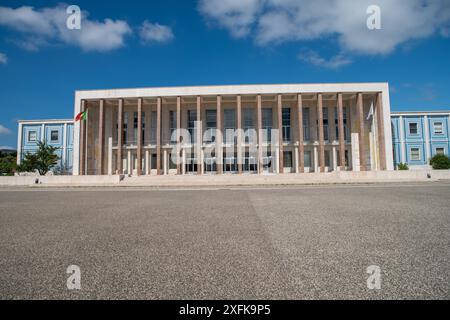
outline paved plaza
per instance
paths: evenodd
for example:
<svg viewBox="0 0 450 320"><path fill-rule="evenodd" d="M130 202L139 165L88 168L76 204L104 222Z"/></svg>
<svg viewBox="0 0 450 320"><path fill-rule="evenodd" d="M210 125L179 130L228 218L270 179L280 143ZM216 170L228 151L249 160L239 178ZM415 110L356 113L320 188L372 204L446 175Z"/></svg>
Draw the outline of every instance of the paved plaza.
<svg viewBox="0 0 450 320"><path fill-rule="evenodd" d="M169 189L141 188L0 188L0 299L410 299L450 299L450 182L419 183L316 186ZM69 265L78 265L81 271L81 290L68 291L66 270ZM368 290L367 285L367 266L378 265L382 272L381 290Z"/></svg>

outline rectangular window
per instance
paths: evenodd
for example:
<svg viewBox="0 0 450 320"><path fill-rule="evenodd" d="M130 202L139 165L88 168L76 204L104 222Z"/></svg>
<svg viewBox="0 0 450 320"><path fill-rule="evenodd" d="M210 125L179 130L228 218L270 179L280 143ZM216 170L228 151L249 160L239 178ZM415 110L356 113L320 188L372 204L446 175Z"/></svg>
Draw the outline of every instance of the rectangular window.
<svg viewBox="0 0 450 320"><path fill-rule="evenodd" d="M409 123L409 134L412 135L417 135L418 133L418 123Z"/></svg>
<svg viewBox="0 0 450 320"><path fill-rule="evenodd" d="M37 132L35 131L29 131L28 134L28 142L36 142L37 140Z"/></svg>
<svg viewBox="0 0 450 320"><path fill-rule="evenodd" d="M443 134L443 123L441 122L435 122L433 125L434 130L434 134L439 135Z"/></svg>
<svg viewBox="0 0 450 320"><path fill-rule="evenodd" d="M59 131L57 130L51 130L50 135L50 141L53 142L58 142L59 140Z"/></svg>
<svg viewBox="0 0 450 320"><path fill-rule="evenodd" d="M206 110L206 126L207 134L204 139L205 144L206 143L210 143L215 142L216 133L217 125L217 111L215 110Z"/></svg>
<svg viewBox="0 0 450 320"><path fill-rule="evenodd" d="M328 127L329 127L328 116L328 108L326 107L324 108L323 109L323 119L324 135L324 139L325 141L329 140Z"/></svg>
<svg viewBox="0 0 450 320"><path fill-rule="evenodd" d="M272 108L263 108L262 111L262 120L263 138L263 142L270 142L271 140L271 136L273 125L273 115Z"/></svg>
<svg viewBox="0 0 450 320"><path fill-rule="evenodd" d="M436 154L439 155L444 155L445 153L445 149L443 148L436 148Z"/></svg>
<svg viewBox="0 0 450 320"><path fill-rule="evenodd" d="M304 137L304 141L309 141L310 139L310 110L309 108L305 108L304 110L303 108L303 125Z"/></svg>
<svg viewBox="0 0 450 320"><path fill-rule="evenodd" d="M245 108L244 110L243 108L243 120L244 118L243 127L245 139L245 143L249 143L250 141L250 137L253 133L250 131L255 129L254 126L254 109L249 108Z"/></svg>
<svg viewBox="0 0 450 320"><path fill-rule="evenodd" d="M194 130L195 128L195 123L197 120L197 112L194 110L188 110L188 130L191 137L191 142L194 143L197 141L197 136L196 138Z"/></svg>
<svg viewBox="0 0 450 320"><path fill-rule="evenodd" d="M123 144L127 144L128 142L128 112L124 112L123 121L123 134L122 141L123 139Z"/></svg>
<svg viewBox="0 0 450 320"><path fill-rule="evenodd" d="M142 112L142 142L144 146L145 144L145 124L146 126L145 119L145 112Z"/></svg>
<svg viewBox="0 0 450 320"><path fill-rule="evenodd" d="M411 148L410 150L411 156L411 160L414 161L420 161L421 159L420 149L418 148Z"/></svg>
<svg viewBox="0 0 450 320"><path fill-rule="evenodd" d="M282 127L283 141L286 142L290 142L291 140L291 109L289 108L283 108L282 111Z"/></svg>
<svg viewBox="0 0 450 320"><path fill-rule="evenodd" d="M284 151L283 154L283 162L284 168L292 168L292 152L290 151Z"/></svg>
<svg viewBox="0 0 450 320"><path fill-rule="evenodd" d="M343 109L343 114L344 132L344 139L345 141L348 140L347 125L347 111L345 107ZM336 139L339 140L339 120L338 115L337 108L335 108L335 125L336 135Z"/></svg>
<svg viewBox="0 0 450 320"><path fill-rule="evenodd" d="M157 154L152 154L151 157L151 168L152 170L156 170L157 168Z"/></svg>
<svg viewBox="0 0 450 320"><path fill-rule="evenodd" d="M176 132L175 134L177 127L177 112L175 111L170 111L169 114L169 126L170 142L172 143L176 143Z"/></svg>
<svg viewBox="0 0 450 320"><path fill-rule="evenodd" d="M235 134L236 114L235 110L231 109L225 109L224 112L224 139L226 143L230 144L234 143L235 145L237 142L237 137L235 137Z"/></svg>
<svg viewBox="0 0 450 320"><path fill-rule="evenodd" d="M139 113L135 112L133 114L133 144L136 144L137 146L137 142L138 126L138 114Z"/></svg>
<svg viewBox="0 0 450 320"><path fill-rule="evenodd" d="M156 144L157 136L157 111L152 111L151 114L151 142L152 144Z"/></svg>
<svg viewBox="0 0 450 320"><path fill-rule="evenodd" d="M307 167L311 167L311 152L309 151L305 151L304 158L304 166Z"/></svg>

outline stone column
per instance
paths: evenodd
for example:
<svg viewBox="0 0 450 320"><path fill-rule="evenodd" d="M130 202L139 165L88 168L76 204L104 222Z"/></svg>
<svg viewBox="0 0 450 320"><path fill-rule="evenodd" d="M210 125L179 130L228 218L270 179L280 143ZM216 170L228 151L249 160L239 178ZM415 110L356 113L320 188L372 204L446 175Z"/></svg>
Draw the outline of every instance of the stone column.
<svg viewBox="0 0 450 320"><path fill-rule="evenodd" d="M237 155L238 169L238 173L241 174L243 173L243 168L242 147L242 105L241 96L237 95L237 107L236 111L237 119Z"/></svg>
<svg viewBox="0 0 450 320"><path fill-rule="evenodd" d="M201 114L201 97L197 95L197 107L196 111L197 115L197 133L196 131L197 138L196 145L197 157L196 155L197 161L197 174L201 175L202 173L202 169L203 165L202 160L202 150L203 140L202 142L203 133L201 119L202 119Z"/></svg>
<svg viewBox="0 0 450 320"><path fill-rule="evenodd" d="M149 158L150 160L149 154L149 150L146 150L145 153L145 175L149 175L150 173L150 163Z"/></svg>
<svg viewBox="0 0 450 320"><path fill-rule="evenodd" d="M299 156L298 154L299 160L299 171L300 173L304 173L304 139L303 118L303 112L302 95L298 94L297 106L298 116L298 126L299 146Z"/></svg>
<svg viewBox="0 0 450 320"><path fill-rule="evenodd" d="M318 115L319 137L319 160L320 172L325 172L325 155L324 140L324 136L323 115L323 104L322 95L320 92L318 95L317 113Z"/></svg>
<svg viewBox="0 0 450 320"><path fill-rule="evenodd" d="M113 141L112 137L109 137L108 140L108 175L113 175Z"/></svg>
<svg viewBox="0 0 450 320"><path fill-rule="evenodd" d="M157 175L161 175L162 174L161 165L161 126L162 106L162 98L158 96L157 101L157 131L156 135L157 155Z"/></svg>
<svg viewBox="0 0 450 320"><path fill-rule="evenodd" d="M223 174L223 152L222 145L223 139L222 110L222 103L221 96L217 96L217 121L216 142L216 148L217 170L217 174Z"/></svg>
<svg viewBox="0 0 450 320"><path fill-rule="evenodd" d="M85 159L86 155L85 152L87 135L86 132L85 120L81 120L80 123L80 159L80 171L79 169L80 175L85 175L87 174L85 168ZM86 110L86 101L82 99L81 104L81 112L85 112ZM21 133L22 131L23 130L18 131Z"/></svg>
<svg viewBox="0 0 450 320"><path fill-rule="evenodd" d="M139 97L138 101L137 120L138 120L137 127L137 176L140 176L142 172L142 109L143 99Z"/></svg>
<svg viewBox="0 0 450 320"><path fill-rule="evenodd" d="M168 174L168 153L167 149L164 149L163 156L164 154L163 159L163 174L166 175Z"/></svg>
<svg viewBox="0 0 450 320"><path fill-rule="evenodd" d="M176 148L177 152L177 174L180 175L182 174L180 156L181 158L181 97L177 97L177 140L177 144Z"/></svg>
<svg viewBox="0 0 450 320"><path fill-rule="evenodd" d="M363 97L362 93L358 93L357 96L357 110L359 126L359 144L360 166L360 171L365 171L366 169L366 154L364 146L365 138L365 125L364 120L363 101Z"/></svg>
<svg viewBox="0 0 450 320"><path fill-rule="evenodd" d="M182 154L182 174L184 175L186 172L186 153L184 148L183 147L181 152Z"/></svg>
<svg viewBox="0 0 450 320"><path fill-rule="evenodd" d="M340 160L339 162L341 171L345 171L345 131L343 113L343 98L342 93L338 93L338 119L339 141L339 156Z"/></svg>
<svg viewBox="0 0 450 320"><path fill-rule="evenodd" d="M98 175L102 175L103 174L103 170L104 148L104 139L105 125L104 120L105 116L104 109L104 101L102 98L99 103L99 144L98 149L99 147L97 166L96 174Z"/></svg>
<svg viewBox="0 0 450 320"><path fill-rule="evenodd" d="M258 145L258 172L260 175L263 171L263 163L262 158L263 144L262 123L262 100L261 95L257 95L257 125Z"/></svg>
<svg viewBox="0 0 450 320"><path fill-rule="evenodd" d="M333 145L332 149L333 165L333 171L337 171L337 153L336 146Z"/></svg>
<svg viewBox="0 0 450 320"><path fill-rule="evenodd" d="M132 175L133 168L132 163L132 159L131 150L128 149L127 154L127 173L128 175Z"/></svg>
<svg viewBox="0 0 450 320"><path fill-rule="evenodd" d="M384 115L383 100L382 102L383 97L381 92L377 94L377 112L378 134L380 165L380 170L386 170L386 155L385 138Z"/></svg>
<svg viewBox="0 0 450 320"><path fill-rule="evenodd" d="M319 163L318 156L318 150L317 145L314 145L313 149L314 163L314 171L316 174L319 170L319 168L318 161Z"/></svg>
<svg viewBox="0 0 450 320"><path fill-rule="evenodd" d="M279 173L284 173L284 158L283 137L282 116L282 95L278 95L277 98L277 113L278 127L279 135L278 133L279 139L278 143L279 145L279 163L278 165L279 169Z"/></svg>

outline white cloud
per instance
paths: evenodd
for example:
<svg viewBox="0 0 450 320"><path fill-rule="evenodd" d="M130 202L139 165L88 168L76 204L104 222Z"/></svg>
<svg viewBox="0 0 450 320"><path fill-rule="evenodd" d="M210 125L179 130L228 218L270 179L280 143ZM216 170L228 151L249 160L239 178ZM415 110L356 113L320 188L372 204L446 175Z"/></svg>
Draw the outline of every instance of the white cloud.
<svg viewBox="0 0 450 320"><path fill-rule="evenodd" d="M171 28L168 26L161 25L157 23L151 23L146 20L143 24L140 29L140 34L141 40L145 43L152 43L156 42L161 43L165 43L169 42L175 38Z"/></svg>
<svg viewBox="0 0 450 320"><path fill-rule="evenodd" d="M7 55L3 53L0 53L0 64L7 64L8 60Z"/></svg>
<svg viewBox="0 0 450 320"><path fill-rule="evenodd" d="M11 134L11 130L2 125L0 125L0 135L7 135Z"/></svg>
<svg viewBox="0 0 450 320"><path fill-rule="evenodd" d="M17 149L10 146L0 146L0 150L15 150Z"/></svg>
<svg viewBox="0 0 450 320"><path fill-rule="evenodd" d="M199 6L200 12L209 19L228 30L234 36L252 36L256 43L263 46L289 41L330 40L337 40L341 51L359 54L375 55L391 53L399 46L411 40L426 38L437 34L448 35L450 23L450 1L446 0L361 0L355 1L339 0L199 0ZM381 9L381 18L382 30L368 30L366 23L368 16L366 12L368 5L378 5Z"/></svg>
<svg viewBox="0 0 450 320"><path fill-rule="evenodd" d="M198 7L200 12L211 22L217 23L221 27L228 29L234 37L239 38L247 36L251 32L251 27L256 21L265 1L266 0L200 0Z"/></svg>
<svg viewBox="0 0 450 320"><path fill-rule="evenodd" d="M321 57L317 52L310 50L305 50L299 54L298 58L303 61L311 64L317 66L329 69L338 69L342 67L351 63L352 62L349 58L344 56L343 54L339 54L328 59Z"/></svg>
<svg viewBox="0 0 450 320"><path fill-rule="evenodd" d="M61 4L52 8L34 9L33 7L25 6L17 8L0 7L0 24L21 33L21 37L15 42L27 50L37 50L43 46L62 43L79 47L86 51L110 51L124 46L124 41L126 36L133 32L126 21L107 19L103 21L97 21L88 19L89 12L82 12L82 17L81 30L69 30L66 26L66 21L68 17L66 11L67 5Z"/></svg>

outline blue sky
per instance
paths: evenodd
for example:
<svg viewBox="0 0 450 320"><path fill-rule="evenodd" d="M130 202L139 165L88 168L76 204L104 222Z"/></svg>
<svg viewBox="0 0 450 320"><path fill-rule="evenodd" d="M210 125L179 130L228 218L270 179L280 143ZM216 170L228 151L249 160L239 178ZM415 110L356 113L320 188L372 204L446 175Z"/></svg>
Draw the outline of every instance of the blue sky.
<svg viewBox="0 0 450 320"><path fill-rule="evenodd" d="M352 1L234 0L183 1L175 0L153 1L75 1L84 13L81 30L64 30L67 4L57 1L3 1L0 5L0 95L1 99L0 146L16 146L17 119L73 118L73 91L81 89L166 86L277 83L368 82L388 81L391 86L391 105L393 110L419 110L450 109L450 37L450 8L448 0L392 0ZM378 4L381 9L381 30L368 30L366 9L369 4Z"/></svg>

